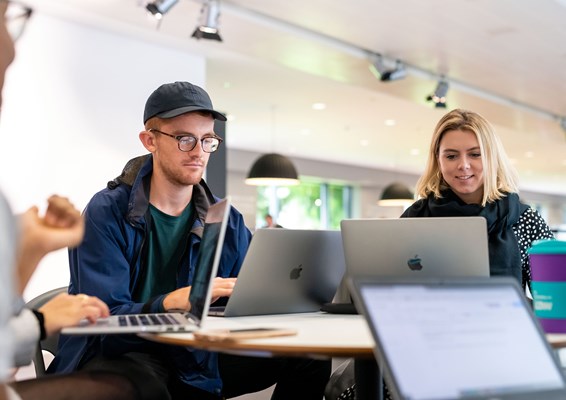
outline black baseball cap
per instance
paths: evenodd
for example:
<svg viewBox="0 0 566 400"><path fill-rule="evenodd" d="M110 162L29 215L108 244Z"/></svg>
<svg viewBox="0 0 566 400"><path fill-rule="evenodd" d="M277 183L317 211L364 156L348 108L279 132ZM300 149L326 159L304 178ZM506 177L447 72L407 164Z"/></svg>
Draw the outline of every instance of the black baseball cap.
<svg viewBox="0 0 566 400"><path fill-rule="evenodd" d="M211 113L216 120L226 121L226 117L221 113L213 109L213 106L210 98L206 91L200 87L187 82L176 82L163 84L152 93L146 102L144 113L144 125L151 117L172 118L188 112L197 111L207 111Z"/></svg>

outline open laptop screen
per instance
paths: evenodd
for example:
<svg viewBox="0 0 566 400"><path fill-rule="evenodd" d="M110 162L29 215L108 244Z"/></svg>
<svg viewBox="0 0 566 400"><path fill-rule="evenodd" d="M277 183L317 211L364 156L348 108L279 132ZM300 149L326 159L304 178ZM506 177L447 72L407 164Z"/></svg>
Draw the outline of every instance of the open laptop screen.
<svg viewBox="0 0 566 400"><path fill-rule="evenodd" d="M191 290L189 296L189 302L191 305L190 315L198 322L202 322L203 318L208 312L212 294L212 289L213 281L218 269L230 210L230 197L226 198L209 207L205 220L205 225L201 242Z"/></svg>
<svg viewBox="0 0 566 400"><path fill-rule="evenodd" d="M400 399L543 399L566 398L565 383L555 357L514 280L490 278L481 280L398 283L354 282L354 294L357 306L361 306L376 340L376 359L386 367L386 380Z"/></svg>

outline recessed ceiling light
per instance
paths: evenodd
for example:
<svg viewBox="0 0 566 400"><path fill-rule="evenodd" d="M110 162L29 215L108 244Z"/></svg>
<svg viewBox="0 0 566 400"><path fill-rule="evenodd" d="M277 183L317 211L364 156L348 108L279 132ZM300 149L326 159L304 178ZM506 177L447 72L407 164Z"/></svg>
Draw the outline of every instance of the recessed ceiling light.
<svg viewBox="0 0 566 400"><path fill-rule="evenodd" d="M528 152L525 152L525 157L528 158L533 158L534 156L534 152L530 151L526 151Z"/></svg>
<svg viewBox="0 0 566 400"><path fill-rule="evenodd" d="M312 105L312 109L315 110L322 110L326 109L326 104L324 103L313 103Z"/></svg>
<svg viewBox="0 0 566 400"><path fill-rule="evenodd" d="M392 119L386 119L384 122L385 125L388 126L395 126L396 124L396 120Z"/></svg>
<svg viewBox="0 0 566 400"><path fill-rule="evenodd" d="M365 147L369 145L369 141L365 139L361 139L363 140L360 140L360 145Z"/></svg>
<svg viewBox="0 0 566 400"><path fill-rule="evenodd" d="M414 156L416 156L420 154L420 149L416 148L414 148L410 150L410 154Z"/></svg>

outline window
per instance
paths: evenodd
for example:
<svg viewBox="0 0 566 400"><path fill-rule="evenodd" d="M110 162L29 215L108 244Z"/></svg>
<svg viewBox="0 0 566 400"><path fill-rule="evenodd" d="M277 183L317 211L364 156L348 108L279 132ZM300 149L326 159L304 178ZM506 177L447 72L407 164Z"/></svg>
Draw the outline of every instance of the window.
<svg viewBox="0 0 566 400"><path fill-rule="evenodd" d="M256 220L256 227L265 227L265 214L271 214L277 223L286 228L301 229L340 229L340 220L347 218L351 218L353 189L351 186L333 183L329 183L301 178L301 182L298 186L282 187L258 187L258 196Z"/></svg>

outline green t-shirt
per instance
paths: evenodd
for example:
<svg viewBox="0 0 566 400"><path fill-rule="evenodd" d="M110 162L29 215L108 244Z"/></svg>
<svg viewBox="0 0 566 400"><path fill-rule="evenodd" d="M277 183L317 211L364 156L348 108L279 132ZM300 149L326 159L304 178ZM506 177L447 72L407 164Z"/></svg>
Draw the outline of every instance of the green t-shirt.
<svg viewBox="0 0 566 400"><path fill-rule="evenodd" d="M152 224L149 232L146 271L145 279L141 284L141 288L138 301L145 302L155 296L171 292L177 288L177 273L180 262L186 249L190 229L189 222L191 221L192 207L190 202L180 216L172 216L162 212L150 204L149 209L152 219Z"/></svg>

